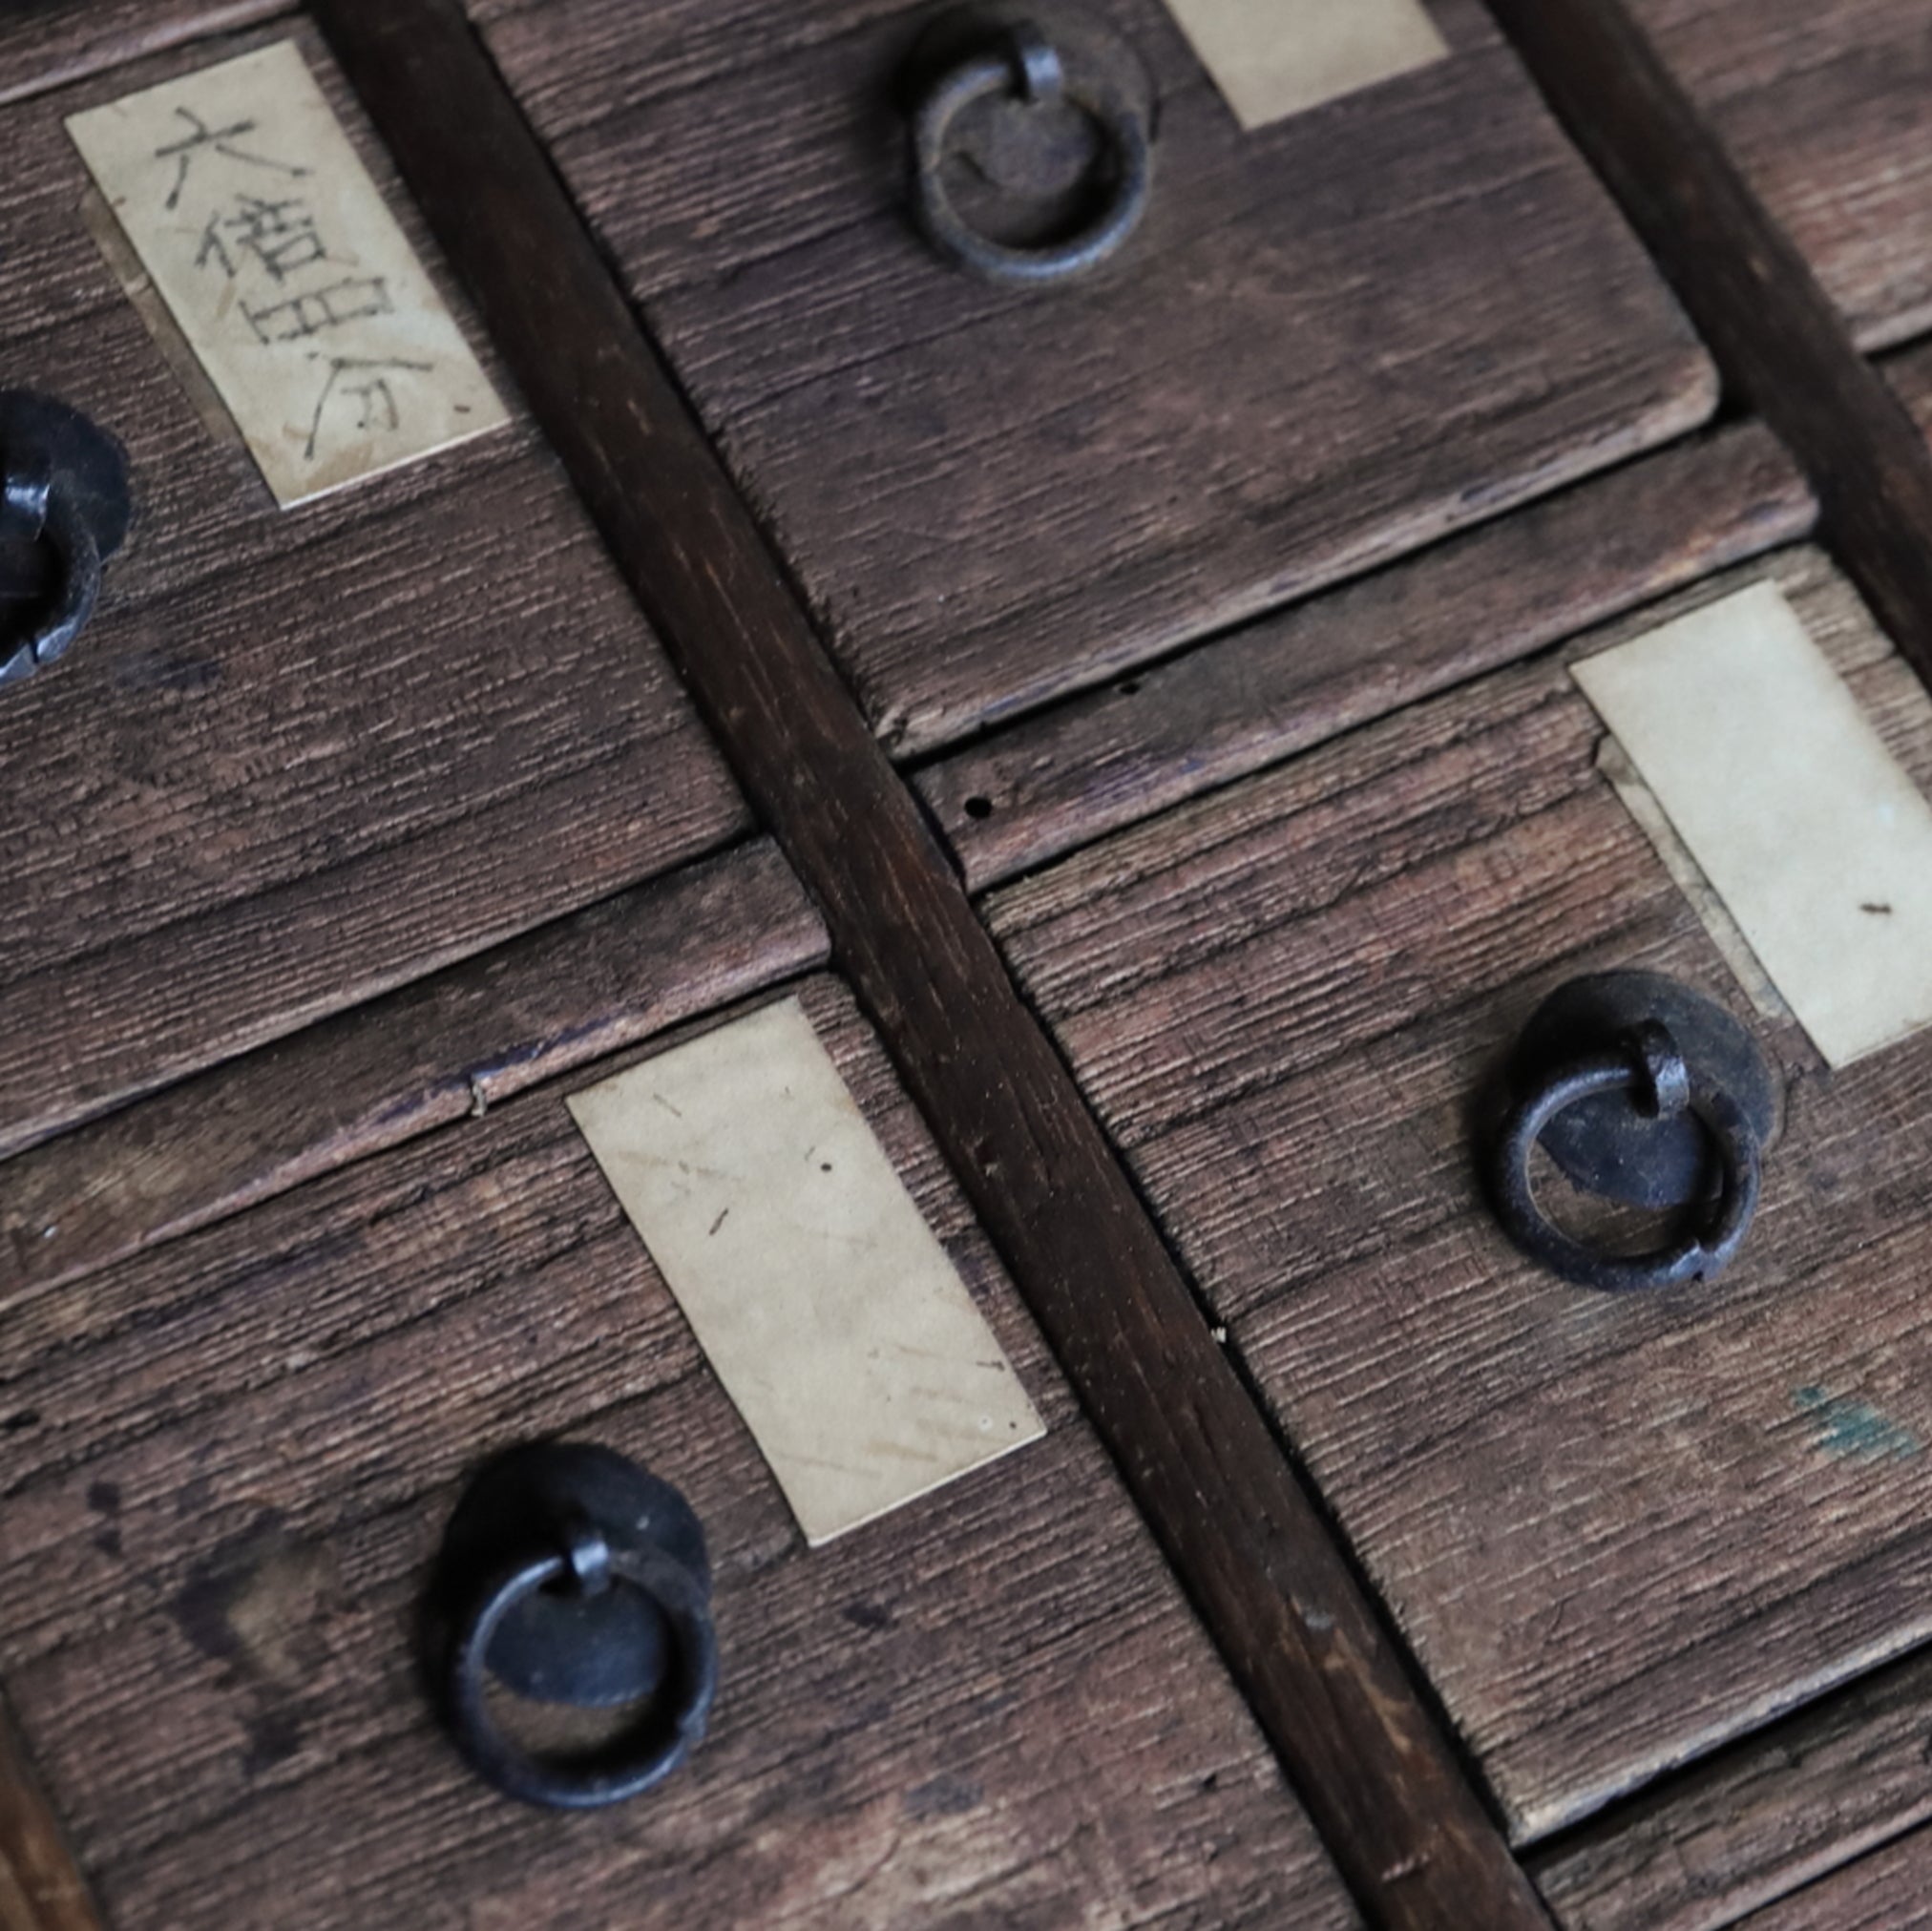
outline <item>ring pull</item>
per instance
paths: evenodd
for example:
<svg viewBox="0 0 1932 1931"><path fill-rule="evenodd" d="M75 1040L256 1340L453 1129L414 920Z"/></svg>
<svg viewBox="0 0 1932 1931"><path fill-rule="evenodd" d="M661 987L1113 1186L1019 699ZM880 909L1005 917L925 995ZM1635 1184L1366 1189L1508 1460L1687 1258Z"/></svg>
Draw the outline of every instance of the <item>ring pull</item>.
<svg viewBox="0 0 1932 1931"><path fill-rule="evenodd" d="M123 541L131 515L125 454L117 441L77 410L33 391L0 390L0 536L46 552L45 563L35 572L33 614L25 636L0 635L0 684L21 682L62 656L87 626L100 596L104 564Z"/></svg>
<svg viewBox="0 0 1932 1931"><path fill-rule="evenodd" d="M1775 1129L1776 1099L1769 1069L1748 1033L1720 1007L1658 974L1626 972L1593 976L1564 986L1541 1006L1517 1044L1508 1072L1509 1102L1488 1151L1486 1179L1498 1218L1518 1249L1569 1282L1609 1291L1643 1291L1713 1278L1735 1259L1760 1198L1762 1150ZM1530 1163L1540 1145L1579 1189L1628 1205L1688 1212L1691 1225L1676 1240L1649 1252L1628 1255L1573 1236L1557 1227L1536 1200Z"/></svg>
<svg viewBox="0 0 1932 1931"><path fill-rule="evenodd" d="M538 1806L580 1810L620 1802L649 1790L680 1769L702 1739L717 1688L718 1657L709 1604L709 1572L701 1525L679 1491L607 1448L553 1442L515 1450L484 1467L464 1494L446 1533L430 1602L430 1672L445 1725L471 1768L501 1793ZM637 1705L620 1734L577 1755L544 1753L517 1740L492 1708L492 1683L537 1704L603 1711Z"/></svg>
<svg viewBox="0 0 1932 1931"><path fill-rule="evenodd" d="M911 166L914 207L921 232L936 252L959 267L992 281L1029 283L1061 281L1087 272L1114 254L1141 221L1149 199L1152 176L1151 93L1132 53L1108 30L1059 7L1042 19L1019 6L997 5L944 15L922 40L914 64L921 71L911 111ZM1081 209L1061 231L1033 244L1000 241L976 224L958 204L946 178L958 149L957 135L967 111L990 99L1034 114L1066 104L1087 124L1095 148L1081 183Z"/></svg>

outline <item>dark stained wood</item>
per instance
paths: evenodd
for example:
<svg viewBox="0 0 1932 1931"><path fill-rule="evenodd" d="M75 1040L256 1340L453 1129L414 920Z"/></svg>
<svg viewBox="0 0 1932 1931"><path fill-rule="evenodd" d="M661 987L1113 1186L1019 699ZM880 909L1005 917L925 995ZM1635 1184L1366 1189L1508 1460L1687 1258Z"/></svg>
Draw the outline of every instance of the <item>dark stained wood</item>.
<svg viewBox="0 0 1932 1931"><path fill-rule="evenodd" d="M0 1931L101 1931L100 1921L53 1818L22 1754L4 1708L0 1710Z"/></svg>
<svg viewBox="0 0 1932 1931"><path fill-rule="evenodd" d="M1793 1898L1745 1920L1738 1931L1923 1931L1932 1924L1932 1829L1922 1829Z"/></svg>
<svg viewBox="0 0 1932 1931"><path fill-rule="evenodd" d="M1932 89L1932 24L1918 0L1631 0L1633 11L1770 211L1796 242L1862 346L1872 348L1932 329L1932 149L1925 140L1925 101Z"/></svg>
<svg viewBox="0 0 1932 1931"><path fill-rule="evenodd" d="M1808 533L1816 508L1793 462L1760 426L1744 426L1684 442L1142 672L1100 694L1082 696L968 746L915 773L914 782L962 865L970 890L979 890L1452 684L1523 656L1686 583Z"/></svg>
<svg viewBox="0 0 1932 1931"><path fill-rule="evenodd" d="M1558 661L1499 673L1111 840L989 898L993 928L1278 1421L1322 1491L1524 1842L1543 1837L1932 1634L1932 1318L1923 1291L1932 1034L1829 1076L1790 1021L1754 1020L1784 1081L1788 1119L1746 1257L1711 1288L1654 1296L1596 1296L1542 1274L1509 1247L1480 1197L1470 1144L1486 1081L1540 997L1575 973L1629 963L1670 971L1751 1014L1697 917L1596 766L1604 732ZM1932 786L1932 703L1818 552L1801 549L1709 583L1577 644L1588 648L1771 571L1923 785Z"/></svg>
<svg viewBox="0 0 1932 1931"><path fill-rule="evenodd" d="M1722 144L1632 18L1625 0L1486 0L1578 145L1595 165L1677 292L1732 386L1794 452L1819 499L1821 536L1922 678L1932 681L1932 451L1880 375L1863 359L1796 242L1769 215Z"/></svg>
<svg viewBox="0 0 1932 1931"><path fill-rule="evenodd" d="M228 1215L315 1176L480 1111L527 1087L825 961L826 934L795 879L768 844L761 842L637 889L270 1046L228 1062L0 1165L0 1314L21 1297L79 1277L130 1253Z"/></svg>
<svg viewBox="0 0 1932 1931"><path fill-rule="evenodd" d="M32 1403L37 1418L10 1430L0 1519L0 1667L116 1931L341 1931L345 1925L740 1926L766 1931L899 1931L921 1924L1053 1931L1077 1923L1350 1931L1360 1922L1267 1752L849 996L822 978L804 997L856 1098L1048 1419L1047 1440L817 1550L805 1549L773 1482L567 1114L557 1083L32 1303L10 1319L5 1405ZM556 1430L639 1455L687 1489L706 1523L716 1573L724 1683L710 1738L688 1770L646 1800L579 1822L506 1804L469 1777L436 1732L412 1672L412 1611L463 1471L503 1445Z"/></svg>
<svg viewBox="0 0 1932 1931"><path fill-rule="evenodd" d="M130 446L139 518L94 623L65 661L0 701L0 840L7 851L7 890L0 896L0 1153L10 1151L712 850L749 829L745 805L561 475L527 423L294 512L277 512L240 445L212 435L120 288L81 216L88 178L60 123L74 109L259 44L282 29L198 46L6 110L7 180L0 198L0 350L9 381L52 390L95 414ZM303 43L408 228L430 245L310 29Z"/></svg>
<svg viewBox="0 0 1932 1931"><path fill-rule="evenodd" d="M1134 1496L1186 1585L1355 1894L1379 1924L1465 1930L1473 1916L1497 1931L1547 1921L1411 1686L1373 1613L1230 1367L1052 1047L1023 1007L941 850L841 683L774 560L542 158L531 133L451 0L324 0L318 14L632 584L678 659L758 808L825 914L835 951Z"/></svg>
<svg viewBox="0 0 1932 1931"><path fill-rule="evenodd" d="M1758 1906L1776 1900L1932 1817L1932 1658L1921 1655L1875 1674L1822 1706L1777 1724L1531 1859L1531 1868L1564 1931L1715 1931Z"/></svg>
<svg viewBox="0 0 1932 1931"><path fill-rule="evenodd" d="M243 27L289 10L294 0L0 0L0 106L99 71L174 47L190 38Z"/></svg>
<svg viewBox="0 0 1932 1931"><path fill-rule="evenodd" d="M552 5L480 8L490 44L731 465L804 586L825 636L890 750L919 754L1411 549L1695 426L1714 400L1710 363L1473 0L1439 0L1453 58L1253 135L1242 135L1160 0L1103 0L1100 8L1153 70L1161 99L1154 203L1128 253L1102 277L1052 291L988 287L934 260L908 223L892 81L931 6L924 0L554 0Z"/></svg>

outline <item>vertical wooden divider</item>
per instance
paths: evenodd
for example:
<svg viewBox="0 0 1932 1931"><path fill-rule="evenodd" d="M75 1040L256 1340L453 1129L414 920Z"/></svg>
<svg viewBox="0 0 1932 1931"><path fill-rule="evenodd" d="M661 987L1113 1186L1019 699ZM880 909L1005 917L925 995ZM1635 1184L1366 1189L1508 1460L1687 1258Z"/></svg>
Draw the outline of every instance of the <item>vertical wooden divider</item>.
<svg viewBox="0 0 1932 1931"><path fill-rule="evenodd" d="M532 409L760 811L827 918L836 954L1158 1539L1166 1549L1365 1912L1391 1931L1521 1931L1549 1920L1207 1321L1055 1048L1020 999L951 865L811 629L802 604L609 270L456 0L319 0L313 10Z"/></svg>
<svg viewBox="0 0 1932 1931"><path fill-rule="evenodd" d="M1738 400L1759 414L1795 455L1819 499L1820 536L1922 679L1932 685L1932 452L1898 395L1865 357L1796 243L1774 219L1621 0L1486 0L1571 138L1596 169L1679 297Z"/></svg>

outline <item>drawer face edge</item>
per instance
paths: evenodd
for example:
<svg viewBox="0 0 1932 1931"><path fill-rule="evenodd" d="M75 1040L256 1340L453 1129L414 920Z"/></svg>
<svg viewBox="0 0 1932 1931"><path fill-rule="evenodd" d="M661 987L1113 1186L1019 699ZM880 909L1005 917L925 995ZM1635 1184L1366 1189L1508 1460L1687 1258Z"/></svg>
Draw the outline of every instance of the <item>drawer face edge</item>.
<svg viewBox="0 0 1932 1931"><path fill-rule="evenodd" d="M1932 28L1919 0L1858 0L1822 7L1806 0L1628 0L1633 12L1774 218L1790 233L1863 347L1877 350L1932 331L1932 159L1923 137L1923 104L1932 85Z"/></svg>
<svg viewBox="0 0 1932 1931"><path fill-rule="evenodd" d="M1206 1922L1357 1931L1341 1886L845 990L819 976L804 1002L856 1099L1047 1419L1045 1440L809 1552L552 1085L32 1304L20 1316L11 1393L36 1418L9 1437L16 1476L1 1513L0 1668L50 1791L117 1931L181 1923L252 1931L264 1883L278 1896L278 1931L362 1922L484 1923L493 1912L574 1931L615 1921L877 1929L938 1921L1030 1927ZM462 1772L422 1704L411 1648L414 1607L434 1541L465 1471L501 1445L555 1434L606 1441L679 1482L707 1524L725 1670L709 1740L674 1782L591 1825L504 1804Z"/></svg>
<svg viewBox="0 0 1932 1931"><path fill-rule="evenodd" d="M1796 1026L1760 1016L1596 764L1604 732L1558 661L1510 669L1097 846L983 901L1005 952L1485 1771L1520 1841L1531 1841L1932 1634L1924 1608L1932 1513L1932 1341L1916 1268L1927 1210L1915 1176L1932 1151L1932 1123L1914 1100L1932 1074L1932 1035L1829 1075ZM1788 1116L1747 1254L1721 1281L1668 1294L1598 1296L1545 1276L1509 1249L1481 1199L1469 1143L1472 1111L1527 1014L1554 985L1584 971L1634 964L1674 973L1748 1018L1785 1084ZM1611 627L1613 638L1767 575L1781 586L1922 787L1932 779L1932 707L1819 553L1792 550Z"/></svg>
<svg viewBox="0 0 1932 1931"><path fill-rule="evenodd" d="M927 10L848 0L800 18L780 0L714 16L682 1L554 0L480 18L485 36L754 505L787 554L876 729L895 755L918 755L1393 556L1696 426L1716 403L1713 370L1659 279L1477 6L1442 0L1450 59L1244 136L1157 0L1111 0L1100 10L1152 67L1161 100L1152 208L1120 261L1090 279L1045 289L990 286L934 261L906 218L892 80Z"/></svg>
<svg viewBox="0 0 1932 1931"><path fill-rule="evenodd" d="M10 272L0 291L0 343L10 381L78 407L127 446L136 518L92 621L63 658L0 691L0 828L10 889L0 896L0 1150L10 1151L725 845L750 828L745 802L556 464L519 411L509 427L290 511L278 511L242 445L207 423L90 231L91 179L62 123L67 115L292 37L432 277L442 273L424 228L311 28L299 18L117 69L0 110L12 159L0 205ZM262 172L208 150L190 188L251 193ZM515 390L444 278L441 289L500 395Z"/></svg>

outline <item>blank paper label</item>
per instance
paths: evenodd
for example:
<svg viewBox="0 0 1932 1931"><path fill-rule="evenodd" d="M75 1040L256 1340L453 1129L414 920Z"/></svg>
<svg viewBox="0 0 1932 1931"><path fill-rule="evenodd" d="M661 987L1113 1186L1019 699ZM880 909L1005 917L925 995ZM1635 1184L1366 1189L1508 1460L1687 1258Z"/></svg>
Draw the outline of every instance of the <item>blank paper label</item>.
<svg viewBox="0 0 1932 1931"><path fill-rule="evenodd" d="M761 1448L809 1542L824 1543L1041 1435L1042 1426L998 1342L859 1110L801 1005L790 1000L727 1025L570 1099L579 1128Z"/></svg>
<svg viewBox="0 0 1932 1931"><path fill-rule="evenodd" d="M505 410L292 43L283 42L71 117L66 128L147 273L233 419L279 503L295 504L475 435L506 421Z"/></svg>
<svg viewBox="0 0 1932 1931"><path fill-rule="evenodd" d="M1166 0L1170 10L1245 130L1251 130L1442 58L1448 51L1430 15L1417 0Z"/></svg>
<svg viewBox="0 0 1932 1931"><path fill-rule="evenodd" d="M1778 588L1767 581L1578 663L1573 673L1825 1060L1839 1066L1932 1022L1932 808L1900 767Z"/></svg>

